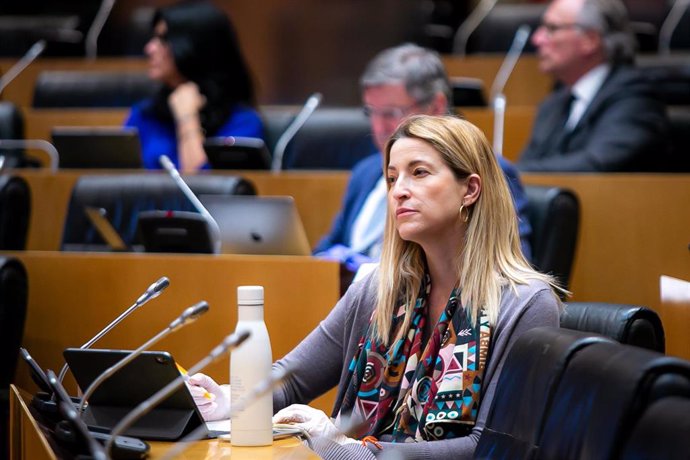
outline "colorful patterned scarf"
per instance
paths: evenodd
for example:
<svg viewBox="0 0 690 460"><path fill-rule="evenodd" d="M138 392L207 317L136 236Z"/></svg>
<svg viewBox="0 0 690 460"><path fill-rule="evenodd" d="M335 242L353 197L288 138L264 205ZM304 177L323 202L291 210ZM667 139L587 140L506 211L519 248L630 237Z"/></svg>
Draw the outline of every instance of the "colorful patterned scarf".
<svg viewBox="0 0 690 460"><path fill-rule="evenodd" d="M412 312L410 329L388 348L371 337L372 323L366 334L360 339L359 350L355 355L349 369L351 377L338 418L341 428L345 418L358 422L353 435L358 438L370 435L391 434L394 442L407 442L444 439L466 436L472 429L478 412L479 396L490 339L488 316L482 310L476 325L472 325L466 310L459 305L459 291L454 289L424 349L422 342L426 322L431 284L427 273ZM397 337L403 324L405 309L404 304L394 314L391 337Z"/></svg>

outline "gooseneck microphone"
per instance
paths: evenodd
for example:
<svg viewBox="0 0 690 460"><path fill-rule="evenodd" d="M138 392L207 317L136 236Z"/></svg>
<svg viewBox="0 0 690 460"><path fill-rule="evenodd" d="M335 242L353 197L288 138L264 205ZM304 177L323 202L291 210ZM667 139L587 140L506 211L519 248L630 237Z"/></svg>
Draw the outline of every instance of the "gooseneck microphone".
<svg viewBox="0 0 690 460"><path fill-rule="evenodd" d="M97 46L98 38L110 14L115 3L115 0L103 0L95 17L87 33L85 41L85 53L87 58L94 59L97 57Z"/></svg>
<svg viewBox="0 0 690 460"><path fill-rule="evenodd" d="M164 276L159 279L150 285L142 295L126 310L88 341L79 348L84 349L88 349L116 326L123 320L136 310L151 300L157 297L169 286L170 282L168 278ZM66 363L62 368L59 374L59 381L62 382L68 369L68 365Z"/></svg>
<svg viewBox="0 0 690 460"><path fill-rule="evenodd" d="M185 383L186 379L182 374L147 399L142 402L126 415L111 431L111 437L105 447L106 452L110 453L115 438L123 433L135 423L139 419L159 404ZM194 375L224 355L228 352L242 344L251 334L247 331L239 333L233 333L229 335L205 357L189 369L187 375ZM205 423L200 426L205 429Z"/></svg>
<svg viewBox="0 0 690 460"><path fill-rule="evenodd" d="M494 124L493 149L496 155L502 155L506 102L506 98L503 91L508 80L514 69L516 64L522 53L529 37L531 30L530 26L524 24L519 27L514 36L513 41L498 71L491 88L490 98L492 107L494 112Z"/></svg>
<svg viewBox="0 0 690 460"><path fill-rule="evenodd" d="M206 301L202 301L184 310L181 315L170 323L167 327L124 358L107 369L96 378L90 385L84 393L79 405L79 413L83 414L87 401L98 387L105 381L151 346L166 336L178 329L193 322L208 310L209 306Z"/></svg>
<svg viewBox="0 0 690 460"><path fill-rule="evenodd" d="M29 65L42 54L46 46L46 40L39 40L32 45L29 49L0 79L0 93Z"/></svg>
<svg viewBox="0 0 690 460"><path fill-rule="evenodd" d="M230 419L239 412L243 411L264 394L271 391L293 372L289 367L275 369L271 375L260 382L246 394L246 396L238 401L232 403L229 416ZM201 439L205 434L205 426L201 425L177 442L157 460L167 460L175 458L189 446L191 442Z"/></svg>
<svg viewBox="0 0 690 460"><path fill-rule="evenodd" d="M181 177L178 170L168 156L162 154L158 159L162 166L168 173L178 187L191 203L198 212L205 218L209 225L214 254L219 254L221 249L220 229L217 222L201 202L185 181Z"/></svg>
<svg viewBox="0 0 690 460"><path fill-rule="evenodd" d="M49 168L52 172L57 172L59 165L59 155L57 150L53 144L45 140L39 139L0 139L0 148L17 149L35 149L44 151L48 156L50 161Z"/></svg>
<svg viewBox="0 0 690 460"><path fill-rule="evenodd" d="M317 92L311 95L307 100L299 113L277 141L274 149L272 163L272 171L277 172L281 170L282 166L283 157L288 144L320 104L322 99L322 94Z"/></svg>
<svg viewBox="0 0 690 460"><path fill-rule="evenodd" d="M497 3L497 0L481 0L478 4L458 28L454 38L453 49L453 54L457 55L461 57L465 57L467 49L467 44L470 36L491 11Z"/></svg>

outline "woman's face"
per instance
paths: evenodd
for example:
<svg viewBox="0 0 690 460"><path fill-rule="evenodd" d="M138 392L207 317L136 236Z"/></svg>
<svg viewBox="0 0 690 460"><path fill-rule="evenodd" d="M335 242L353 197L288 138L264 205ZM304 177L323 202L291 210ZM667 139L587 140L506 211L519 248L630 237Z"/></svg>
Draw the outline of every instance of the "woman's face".
<svg viewBox="0 0 690 460"><path fill-rule="evenodd" d="M152 37L145 46L144 51L148 58L148 75L151 79L162 83L173 88L186 80L180 73L176 66L171 49L166 37L167 33L167 24L163 21L159 21L154 28L154 32Z"/></svg>
<svg viewBox="0 0 690 460"><path fill-rule="evenodd" d="M464 230L464 225L459 213L459 209L467 192L467 179L458 180L437 151L429 144L418 139L403 138L396 141L391 148L387 173L389 185L388 201L389 209L393 216L397 231L403 240L415 242L427 251L433 245L441 244L450 250L460 244Z"/></svg>

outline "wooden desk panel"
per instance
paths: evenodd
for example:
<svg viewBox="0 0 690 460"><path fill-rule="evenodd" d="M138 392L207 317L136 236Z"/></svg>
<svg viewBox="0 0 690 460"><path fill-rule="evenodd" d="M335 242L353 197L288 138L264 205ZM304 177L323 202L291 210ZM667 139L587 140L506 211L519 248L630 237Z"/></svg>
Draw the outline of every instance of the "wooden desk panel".
<svg viewBox="0 0 690 460"><path fill-rule="evenodd" d="M127 71L138 72L145 72L147 68L147 60L142 57L128 57L124 58L112 57L99 57L96 61L83 58L63 58L49 57L37 59L22 72L19 77L9 84L3 92L3 100L11 101L20 107L31 107L36 80L41 72L58 70L71 71L110 71L123 72ZM4 74L18 60L14 58L1 58L0 63L0 74Z"/></svg>
<svg viewBox="0 0 690 460"><path fill-rule="evenodd" d="M572 189L580 199L580 230L571 282L573 300L638 304L648 306L661 314L659 286L659 277L663 274L683 279L690 279L690 252L687 247L690 242L690 175L618 174L542 174L524 174L523 179L526 184L563 186ZM680 328L664 319L668 353L690 359L682 336L687 334L690 323Z"/></svg>
<svg viewBox="0 0 690 460"><path fill-rule="evenodd" d="M11 384L10 391L10 460L56 460L56 455L39 425L30 412L28 405L31 398L31 394ZM315 459L321 458L306 447L296 437L274 441L272 446L254 447L232 447L229 442L217 440L203 440L192 443L181 455L186 459L205 459L230 458L238 460L288 459L292 460ZM170 442L155 442L149 441L150 447L149 458L156 458L166 453L175 444Z"/></svg>
<svg viewBox="0 0 690 460"><path fill-rule="evenodd" d="M63 363L62 350L67 347L80 346L126 309L153 282L162 276L168 276L171 283L166 292L135 312L96 344L98 348L134 349L164 328L187 307L201 300L209 301L210 311L196 322L174 333L153 348L167 350L186 368L191 367L235 328L237 317L236 288L240 285L263 285L265 289L265 318L271 339L274 359L281 357L297 345L329 312L338 300L339 288L339 272L337 263L318 260L309 257L269 256L114 254L83 253L35 252L13 253L27 267L29 283L29 305L23 343L41 366L58 371ZM228 382L228 358L209 367L205 372L222 382ZM19 365L16 381L21 388L33 388L25 366ZM318 399L315 405L327 411L331 410L334 394ZM75 390L70 376L67 389Z"/></svg>
<svg viewBox="0 0 690 460"><path fill-rule="evenodd" d="M523 106L537 106L553 88L554 82L551 77L539 71L537 57L533 55L522 55L504 88L508 107ZM484 86L484 95L488 100L494 79L504 59L504 55L473 55L462 58L458 56L444 55L442 58L448 74L451 78L456 77L468 77L480 79Z"/></svg>
<svg viewBox="0 0 690 460"><path fill-rule="evenodd" d="M349 176L349 171L300 172L294 171L277 174L259 171L233 171L217 172L213 174L240 174L256 184L258 195L286 195L293 196L304 225L310 245L313 247L330 228L333 219L340 207ZM15 172L27 180L31 189L32 210L27 247L32 250L59 250L68 204L72 189L78 178L83 174L111 174L120 172L97 170L64 170L54 174L44 170L19 170ZM155 174L141 171L119 171L140 174Z"/></svg>

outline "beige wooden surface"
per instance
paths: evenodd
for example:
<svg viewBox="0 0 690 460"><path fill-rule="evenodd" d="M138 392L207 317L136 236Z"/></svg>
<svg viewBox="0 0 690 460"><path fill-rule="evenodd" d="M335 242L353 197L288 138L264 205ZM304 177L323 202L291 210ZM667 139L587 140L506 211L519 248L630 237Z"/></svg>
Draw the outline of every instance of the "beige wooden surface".
<svg viewBox="0 0 690 460"><path fill-rule="evenodd" d="M537 106L553 88L553 79L539 71L537 57L533 55L523 55L517 63L505 86L504 92L508 107L523 106ZM501 54L495 55L473 55L462 58L458 56L446 55L442 57L445 67L450 78L457 77L479 78L483 83L485 96L488 101L493 82L504 58Z"/></svg>
<svg viewBox="0 0 690 460"><path fill-rule="evenodd" d="M210 305L210 311L195 322L162 340L153 349L169 351L183 367L190 368L234 329L237 319L236 288L241 285L262 285L265 289L265 319L271 339L274 360L280 358L297 345L329 312L338 300L339 274L337 263L317 260L309 257L271 256L126 254L38 252L12 253L23 262L27 269L29 282L29 302L23 344L42 367L59 371L63 363L61 352L67 347L81 346L133 303L150 284L162 276L170 278L170 287L157 298L136 311L95 345L99 348L134 349L163 329L187 307L205 299ZM204 371L223 383L228 381L228 359L224 358ZM33 388L26 367L20 364L16 379L17 385L23 388ZM315 403L320 408L331 410L333 394L329 394ZM70 376L66 381L68 390L75 390Z"/></svg>
<svg viewBox="0 0 690 460"><path fill-rule="evenodd" d="M659 289L659 278L662 274L684 279L690 278L690 175L618 174L590 174L550 175L524 174L523 181L528 184L557 185L570 188L578 195L581 206L581 218L579 238L571 284L574 300L638 304L650 307L661 314L666 332L667 352L690 360L689 350L685 346L690 325L687 315L682 325L670 317L663 318Z"/></svg>
<svg viewBox="0 0 690 460"><path fill-rule="evenodd" d="M229 442L218 440L204 440L195 442L183 451L180 457L189 460L227 458L238 460L290 459L291 460L316 459L321 458L306 447L295 437L274 441L272 446L252 447L232 447ZM11 385L10 389L11 419L10 429L12 437L10 441L11 445L11 460L53 460L57 458L46 437L29 410L28 405L31 399L30 393ZM161 456L176 445L172 442L157 442L149 441L150 449L149 458L156 458Z"/></svg>
<svg viewBox="0 0 690 460"><path fill-rule="evenodd" d="M3 91L3 100L11 101L20 107L31 107L35 83L39 74L44 71L64 70L69 71L90 71L145 72L147 68L147 60L142 57L101 57L96 60L82 58L41 57L32 63L13 81ZM0 74L4 74L17 60L16 58L1 58L0 63Z"/></svg>
<svg viewBox="0 0 690 460"><path fill-rule="evenodd" d="M342 198L349 176L348 171L301 172L286 172L278 174L260 171L228 171L224 174L239 174L254 182L258 195L286 195L294 197L298 211L302 219L311 247L330 229L333 218L340 208ZM46 170L17 170L16 173L27 179L31 189L32 210L27 248L34 250L59 250L67 208L72 188L81 174L111 174L120 172L108 171L90 171L66 170L53 174ZM137 174L147 174L142 171L122 171Z"/></svg>
<svg viewBox="0 0 690 460"><path fill-rule="evenodd" d="M9 391L10 405L9 428L9 456L10 460L56 460L57 458L53 450L36 421L30 412L28 406L31 396L11 383Z"/></svg>

